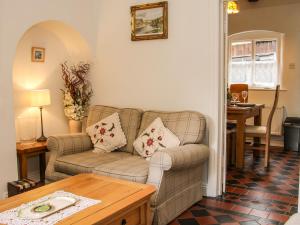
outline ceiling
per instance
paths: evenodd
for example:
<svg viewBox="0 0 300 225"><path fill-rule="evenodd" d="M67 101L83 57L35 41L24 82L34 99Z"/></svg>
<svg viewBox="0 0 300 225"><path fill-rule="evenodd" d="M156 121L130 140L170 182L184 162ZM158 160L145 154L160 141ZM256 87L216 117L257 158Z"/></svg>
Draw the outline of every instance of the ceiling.
<svg viewBox="0 0 300 225"><path fill-rule="evenodd" d="M240 6L240 10L254 9L256 8L267 7L278 6L290 4L295 4L299 3L300 5L300 0L260 0L257 2L248 2L248 0L239 0Z"/></svg>

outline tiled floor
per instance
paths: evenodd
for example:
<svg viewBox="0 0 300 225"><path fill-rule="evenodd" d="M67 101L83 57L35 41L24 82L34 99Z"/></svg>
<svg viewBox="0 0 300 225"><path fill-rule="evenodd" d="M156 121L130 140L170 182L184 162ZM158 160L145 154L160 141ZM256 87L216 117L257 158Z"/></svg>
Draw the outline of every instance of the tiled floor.
<svg viewBox="0 0 300 225"><path fill-rule="evenodd" d="M243 171L232 168L228 168L227 181L227 192L223 197L215 198L205 198L201 201L185 212L169 225L206 225L210 224L219 225L250 225L261 224L265 225L278 224L284 224L290 215L294 214L297 210L300 154L293 152L276 151L271 153L270 168L266 171L262 165L262 160L255 160L254 165L251 152L247 152L246 157L246 165Z"/></svg>

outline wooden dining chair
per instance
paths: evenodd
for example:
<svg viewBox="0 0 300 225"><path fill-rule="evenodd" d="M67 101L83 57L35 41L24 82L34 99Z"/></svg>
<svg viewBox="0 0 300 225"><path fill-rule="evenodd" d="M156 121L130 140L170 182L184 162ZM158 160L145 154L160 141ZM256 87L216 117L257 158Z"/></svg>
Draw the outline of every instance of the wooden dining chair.
<svg viewBox="0 0 300 225"><path fill-rule="evenodd" d="M276 88L274 102L270 113L268 118L266 126L259 126L247 125L245 131L246 137L251 137L256 138L254 137L261 138L265 138L265 145L263 149L258 147L252 146L251 148L254 150L260 150L265 151L264 166L264 167L268 167L269 165L269 152L270 148L271 130L272 120L277 106L278 104L279 95L280 85L277 85Z"/></svg>
<svg viewBox="0 0 300 225"><path fill-rule="evenodd" d="M244 100L241 93L243 91L247 91L248 93L248 84L231 84L230 87L230 93L237 93L241 94L239 96L239 100L240 102L244 102ZM246 99L245 99L247 103L248 101L248 94Z"/></svg>
<svg viewBox="0 0 300 225"><path fill-rule="evenodd" d="M231 166L231 165L235 164L236 158L235 160L236 144L236 127L231 124L227 124L226 135L226 158L227 166Z"/></svg>

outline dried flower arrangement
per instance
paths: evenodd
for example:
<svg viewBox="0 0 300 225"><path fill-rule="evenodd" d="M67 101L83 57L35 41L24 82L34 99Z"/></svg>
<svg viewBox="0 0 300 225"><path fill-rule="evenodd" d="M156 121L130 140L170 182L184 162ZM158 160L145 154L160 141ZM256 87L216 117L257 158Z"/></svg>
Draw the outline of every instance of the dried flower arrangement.
<svg viewBox="0 0 300 225"><path fill-rule="evenodd" d="M62 78L64 82L65 89L63 90L64 100L64 109L65 115L71 120L81 121L86 115L87 109L89 105L91 97L92 97L93 93L90 82L88 81L87 77L90 70L90 64L81 62L76 65L72 65L69 68L66 61L65 63L61 64L62 72Z"/></svg>

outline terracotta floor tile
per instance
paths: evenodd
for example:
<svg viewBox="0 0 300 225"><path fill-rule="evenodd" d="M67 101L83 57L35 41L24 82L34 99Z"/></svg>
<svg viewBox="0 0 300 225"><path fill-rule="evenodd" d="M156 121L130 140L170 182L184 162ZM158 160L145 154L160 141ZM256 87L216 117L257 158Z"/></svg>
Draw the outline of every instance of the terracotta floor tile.
<svg viewBox="0 0 300 225"><path fill-rule="evenodd" d="M170 223L168 224L171 225L180 225L180 223L176 220L175 220Z"/></svg>
<svg viewBox="0 0 300 225"><path fill-rule="evenodd" d="M234 193L241 194L245 194L249 191L247 189L237 188L235 188Z"/></svg>
<svg viewBox="0 0 300 225"><path fill-rule="evenodd" d="M287 221L289 217L289 216L281 214L271 212L268 217L268 219L274 220L276 221L283 222L283 223Z"/></svg>
<svg viewBox="0 0 300 225"><path fill-rule="evenodd" d="M282 224L286 222L289 216L297 211L300 156L297 152L271 152L271 160L269 169L265 170L263 166L263 160L256 160L253 162L252 153L246 152L245 161L245 167L242 171L232 167L228 168L227 175L227 192L221 197L215 198L205 197L198 203L182 214L175 220L170 223L170 225L210 225L214 224L223 225L256 224L267 225Z"/></svg>
<svg viewBox="0 0 300 225"><path fill-rule="evenodd" d="M210 216L206 216L202 217L199 217L195 219L201 224L205 224L207 225L212 224L216 224L218 223L214 217Z"/></svg>
<svg viewBox="0 0 300 225"><path fill-rule="evenodd" d="M222 225L240 225L240 223L235 222L233 223L222 223Z"/></svg>
<svg viewBox="0 0 300 225"><path fill-rule="evenodd" d="M231 209L231 211L235 211L240 213L249 214L251 210L251 208L246 207L238 205L234 205Z"/></svg>
<svg viewBox="0 0 300 225"><path fill-rule="evenodd" d="M245 217L233 215L230 216L236 220L236 221L241 222L251 221L252 219Z"/></svg>
<svg viewBox="0 0 300 225"><path fill-rule="evenodd" d="M227 186L226 188L226 192L234 192L235 191L235 187Z"/></svg>
<svg viewBox="0 0 300 225"><path fill-rule="evenodd" d="M186 218L190 218L194 217L192 213L190 211L186 211L180 215L179 218L183 219Z"/></svg>
<svg viewBox="0 0 300 225"><path fill-rule="evenodd" d="M252 215L262 218L267 218L270 213L270 212L260 210L254 209L253 208L249 214Z"/></svg>
<svg viewBox="0 0 300 225"><path fill-rule="evenodd" d="M249 190L247 194L247 196L251 196L256 198L260 198L264 196L266 194L264 192L260 191Z"/></svg>

